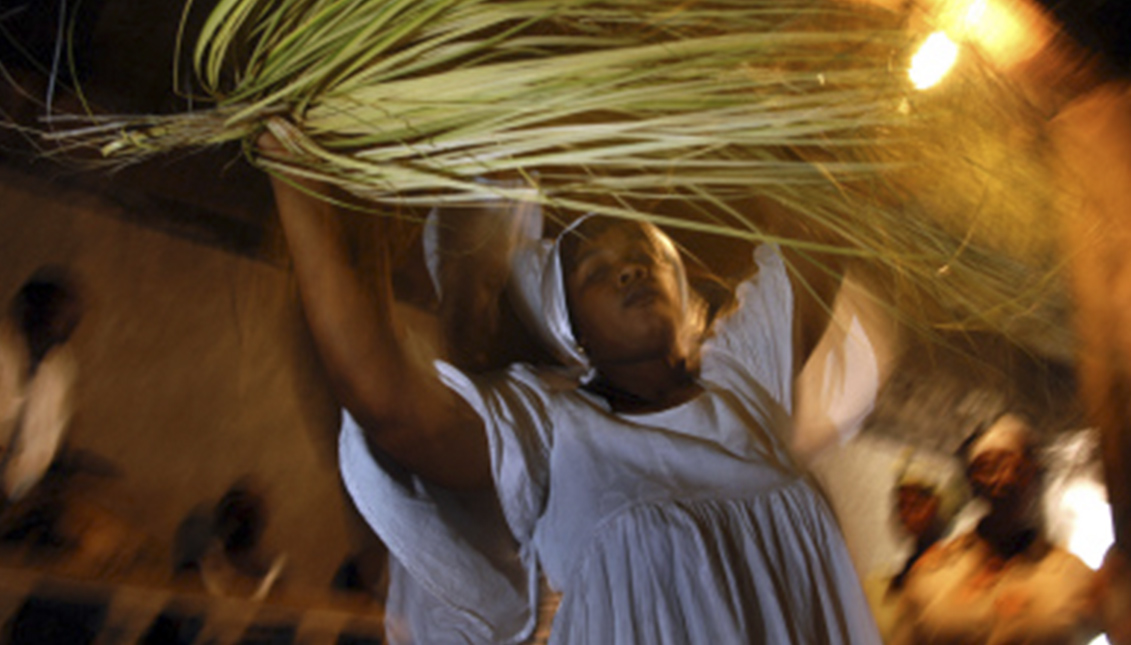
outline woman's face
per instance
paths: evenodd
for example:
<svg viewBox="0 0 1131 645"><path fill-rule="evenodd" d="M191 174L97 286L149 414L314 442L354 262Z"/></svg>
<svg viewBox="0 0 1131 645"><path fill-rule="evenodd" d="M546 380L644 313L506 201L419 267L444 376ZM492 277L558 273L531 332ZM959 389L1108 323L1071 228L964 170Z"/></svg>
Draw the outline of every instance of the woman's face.
<svg viewBox="0 0 1131 645"><path fill-rule="evenodd" d="M576 250L564 262L567 299L575 336L594 365L635 362L659 358L667 358L679 351L677 341L682 324L683 312L676 268L671 254L665 252L665 242L654 229L634 222L616 222L577 244Z"/></svg>
<svg viewBox="0 0 1131 645"><path fill-rule="evenodd" d="M1036 465L1022 448L995 448L980 452L970 462L967 468L968 479L975 494L992 503L1017 502L1025 501L1033 490L1037 472Z"/></svg>
<svg viewBox="0 0 1131 645"><path fill-rule="evenodd" d="M938 515L940 507L940 499L933 489L925 486L912 484L905 484L898 487L896 502L898 516L901 524L908 533L916 537L920 537L926 534L932 527Z"/></svg>

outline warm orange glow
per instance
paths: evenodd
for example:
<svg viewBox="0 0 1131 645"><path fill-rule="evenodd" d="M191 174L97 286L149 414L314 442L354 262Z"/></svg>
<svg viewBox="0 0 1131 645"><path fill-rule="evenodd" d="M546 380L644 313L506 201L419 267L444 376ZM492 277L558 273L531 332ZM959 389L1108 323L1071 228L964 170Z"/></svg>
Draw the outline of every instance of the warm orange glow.
<svg viewBox="0 0 1131 645"><path fill-rule="evenodd" d="M956 58L958 45L968 45L975 48L999 69L1006 70L1030 59L1048 45L1055 32L1052 20L1033 3L1022 0L926 0L922 6L928 12L922 16L938 31L929 37L913 60L910 74L915 87L922 89L935 85L943 78Z"/></svg>
<svg viewBox="0 0 1131 645"><path fill-rule="evenodd" d="M953 0L940 6L940 25L956 41L974 44L999 67L1007 68L1030 58L1048 43L1052 33L1050 20L1030 3L1013 0Z"/></svg>
<svg viewBox="0 0 1131 645"><path fill-rule="evenodd" d="M926 25L925 31L943 30L956 43L973 45L979 49L1000 69L1006 69L1030 59L1050 44L1057 31L1055 19L1035 0L913 0L912 22L920 27ZM843 0L847 2L869 4L898 11L905 5L901 0Z"/></svg>

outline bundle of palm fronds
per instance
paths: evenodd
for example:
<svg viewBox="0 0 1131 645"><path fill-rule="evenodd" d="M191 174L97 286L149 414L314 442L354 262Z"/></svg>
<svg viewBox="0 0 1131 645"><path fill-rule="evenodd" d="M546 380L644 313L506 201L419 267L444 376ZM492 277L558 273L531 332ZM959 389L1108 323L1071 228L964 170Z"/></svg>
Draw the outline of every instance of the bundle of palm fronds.
<svg viewBox="0 0 1131 645"><path fill-rule="evenodd" d="M89 126L54 135L68 145L99 148L112 163L128 163L178 148L241 140L250 146L266 119L290 122L291 171L325 180L380 204L463 204L508 198L536 200L562 218L593 210L752 239L781 238L782 231L737 205L754 198L785 205L794 221L784 242L803 252L825 251L869 258L897 278L903 312L922 323L1014 330L1020 321L1048 321L1043 306L1059 290L1047 241L1032 242L1033 219L1053 211L1039 145L1024 165L1003 174L994 159L1040 137L1016 126L1030 117L1005 87L972 63L962 98L915 97L902 68L916 37L901 28L901 15L821 0L220 0L200 33L194 56L199 83L215 104L211 109L167 116L92 117ZM271 171L283 162L252 158ZM516 187L515 177L538 189Z"/></svg>

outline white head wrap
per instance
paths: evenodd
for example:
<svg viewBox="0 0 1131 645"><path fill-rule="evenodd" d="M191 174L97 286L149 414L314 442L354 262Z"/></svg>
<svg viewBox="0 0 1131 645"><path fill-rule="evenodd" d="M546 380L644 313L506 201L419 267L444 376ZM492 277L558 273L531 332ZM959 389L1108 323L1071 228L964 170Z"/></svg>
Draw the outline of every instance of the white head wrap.
<svg viewBox="0 0 1131 645"><path fill-rule="evenodd" d="M563 239L596 214L586 214L572 222L553 240L543 239L543 217L539 203L535 199L500 200L484 206L483 213L492 218L502 218L501 226L490 228L489 253L509 255L510 273L508 288L513 306L522 321L548 351L567 368L567 376L584 381L593 376L589 360L575 338L570 321L560 247ZM437 295L444 299L440 270L444 254L440 237L440 213L434 208L426 220L423 238L423 247L427 268ZM684 317L697 310L698 300L693 303L683 263L672 240L656 227L646 223L651 229L658 244L675 269ZM450 219L445 226L463 226L464 213ZM500 187L521 191L523 187L514 183L498 182ZM697 333L701 326L688 325Z"/></svg>
<svg viewBox="0 0 1131 645"><path fill-rule="evenodd" d="M993 423L988 430L971 445L967 457L967 463L972 463L976 457L990 450L1007 450L1023 452L1035 442L1035 433L1023 419L1015 415L1005 414Z"/></svg>
<svg viewBox="0 0 1131 645"><path fill-rule="evenodd" d="M906 449L896 464L895 490L908 485L922 487L933 491L940 499L937 521L947 524L951 521L968 499L968 493L954 459L927 453L917 453L911 449Z"/></svg>
<svg viewBox="0 0 1131 645"><path fill-rule="evenodd" d="M511 285L512 300L519 315L528 327L556 357L585 381L593 376L589 360L575 338L570 321L561 253L561 242L583 222L598 215L586 214L570 224L553 241L541 239L534 240L517 250L512 260ZM675 268L683 310L686 314L690 306L689 286L683 264L671 239L657 228L653 228L662 249Z"/></svg>
<svg viewBox="0 0 1131 645"><path fill-rule="evenodd" d="M510 285L515 308L526 325L555 357L568 367L577 369L581 372L588 372L590 368L588 359L574 337L569 315L560 250L561 240L591 215L586 215L574 221L555 240L533 239L524 247L520 247L513 258ZM541 219L539 215L539 236L541 228Z"/></svg>

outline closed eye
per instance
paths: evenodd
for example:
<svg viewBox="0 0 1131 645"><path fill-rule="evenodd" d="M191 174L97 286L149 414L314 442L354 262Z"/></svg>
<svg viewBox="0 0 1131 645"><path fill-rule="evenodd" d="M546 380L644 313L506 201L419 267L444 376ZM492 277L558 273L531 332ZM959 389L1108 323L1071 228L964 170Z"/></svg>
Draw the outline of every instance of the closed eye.
<svg viewBox="0 0 1131 645"><path fill-rule="evenodd" d="M606 279L609 275L611 271L611 265L607 261L595 260L590 262L588 267L583 267L581 273L582 279L581 284L588 285L600 282Z"/></svg>

